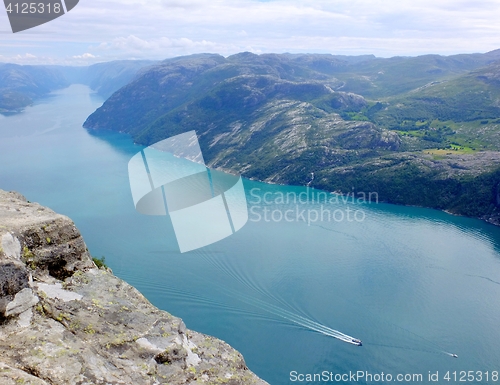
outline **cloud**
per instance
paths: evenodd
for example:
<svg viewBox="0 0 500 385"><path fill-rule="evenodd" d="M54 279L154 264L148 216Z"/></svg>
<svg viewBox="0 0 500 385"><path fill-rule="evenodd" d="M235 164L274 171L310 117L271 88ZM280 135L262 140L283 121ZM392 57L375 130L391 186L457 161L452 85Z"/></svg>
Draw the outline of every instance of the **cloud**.
<svg viewBox="0 0 500 385"><path fill-rule="evenodd" d="M30 53L26 53L22 55L19 54L12 57L9 59L12 60L12 61L17 63L24 62L32 62L37 60L38 59L37 56L34 55Z"/></svg>
<svg viewBox="0 0 500 385"><path fill-rule="evenodd" d="M256 0L112 0L106 1L86 0L66 15L34 29L17 34L3 34L0 48L5 57L21 55L28 51L40 58L49 57L51 61L92 60L96 58L83 57L82 52L98 57L101 61L131 58L147 58L156 59L201 52L215 52L227 55L250 49L254 52L316 52L340 54L362 54L373 53L380 56L413 55L428 53L450 54L464 52L486 52L500 47L500 1L486 0L479 2L469 0L414 0L410 2L397 0L283 0L260 1Z"/></svg>
<svg viewBox="0 0 500 385"><path fill-rule="evenodd" d="M74 59L95 59L96 57L96 56L90 53L85 53L81 55L75 55L71 57Z"/></svg>
<svg viewBox="0 0 500 385"><path fill-rule="evenodd" d="M160 2L162 6L169 9L174 8L190 9L203 7L204 1L200 0L161 0Z"/></svg>
<svg viewBox="0 0 500 385"><path fill-rule="evenodd" d="M50 64L58 64L60 60L45 56L38 56L31 53L23 53L25 54L4 55L0 55L0 61L5 62L18 64L23 65L29 65Z"/></svg>
<svg viewBox="0 0 500 385"><path fill-rule="evenodd" d="M196 41L188 38L172 38L164 37L147 40L130 34L129 36L116 38L109 42L103 42L96 47L96 50L104 51L117 52L124 54L134 55L135 58L140 57L162 58L180 55L188 53L214 52L227 51L229 47L224 45L205 40ZM235 49L236 47L229 48Z"/></svg>

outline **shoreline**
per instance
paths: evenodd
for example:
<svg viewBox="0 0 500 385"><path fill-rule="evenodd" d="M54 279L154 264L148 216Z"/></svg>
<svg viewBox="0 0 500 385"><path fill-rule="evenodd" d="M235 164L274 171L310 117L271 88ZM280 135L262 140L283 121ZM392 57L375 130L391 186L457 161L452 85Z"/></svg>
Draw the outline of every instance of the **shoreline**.
<svg viewBox="0 0 500 385"><path fill-rule="evenodd" d="M411 207L429 209L440 211L453 216L475 219L485 222L494 226L500 226L500 213L495 216L490 216L486 215L482 216L471 216L455 213L447 209L442 209L434 207L417 205L396 203L381 199L376 202L404 207ZM314 186L306 185L295 185L264 180L253 177L247 177L231 169L223 167L209 167L212 169L230 174L236 176L240 176L244 179L257 182L275 186L284 186L309 188L329 194L337 194L344 197L350 193L343 193L338 191L330 192L326 190L315 188ZM102 131L118 132L123 135L127 135L132 141L133 145L139 146L148 147L133 140L130 134L106 128L90 128L82 126L85 130L97 132Z"/></svg>

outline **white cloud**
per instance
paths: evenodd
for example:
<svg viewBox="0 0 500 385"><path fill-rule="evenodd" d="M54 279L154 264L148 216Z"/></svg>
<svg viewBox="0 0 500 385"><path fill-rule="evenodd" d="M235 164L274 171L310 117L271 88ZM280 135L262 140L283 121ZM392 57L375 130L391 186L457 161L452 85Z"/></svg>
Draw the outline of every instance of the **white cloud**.
<svg viewBox="0 0 500 385"><path fill-rule="evenodd" d="M18 64L23 65L54 64L58 64L61 60L46 56L40 56L34 55L30 53L23 53L25 54L4 55L0 55L0 61L5 62Z"/></svg>
<svg viewBox="0 0 500 385"><path fill-rule="evenodd" d="M37 60L37 56L34 55L29 53L26 53L22 55L19 54L12 57L11 56L11 60L17 63L22 62L32 62L36 60Z"/></svg>
<svg viewBox="0 0 500 385"><path fill-rule="evenodd" d="M85 53L81 55L75 55L71 57L74 59L95 59L96 57L96 56L90 53Z"/></svg>
<svg viewBox="0 0 500 385"><path fill-rule="evenodd" d="M237 50L239 48L229 45L219 44L206 40L195 41L188 38L172 38L164 37L147 40L133 35L125 37L119 37L114 39L109 42L103 42L96 47L96 51L118 52L122 54L134 55L134 58L140 57L149 58L163 58L192 53L211 52L223 52Z"/></svg>
<svg viewBox="0 0 500 385"><path fill-rule="evenodd" d="M500 2L487 0L415 0L411 1L391 0L277 0L264 2L255 0L112 0L106 1L86 0L62 17L31 30L15 34L3 33L0 48L5 57L23 55L27 50L38 57L62 62L70 58L77 60L92 60L96 58L83 57L82 52L98 57L101 61L134 57L156 59L201 52L216 52L227 55L250 49L254 52L325 52L343 54L360 54L373 53L380 56L411 55L426 53L452 54L462 52L486 52L500 47Z"/></svg>

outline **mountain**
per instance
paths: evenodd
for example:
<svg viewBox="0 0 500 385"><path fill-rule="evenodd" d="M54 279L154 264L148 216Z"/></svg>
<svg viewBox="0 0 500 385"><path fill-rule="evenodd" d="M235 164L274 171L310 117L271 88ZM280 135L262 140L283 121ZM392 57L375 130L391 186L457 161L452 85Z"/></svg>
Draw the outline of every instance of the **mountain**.
<svg viewBox="0 0 500 385"><path fill-rule="evenodd" d="M73 81L73 83L80 83L88 85L92 89L96 91L99 95L106 99L119 89L127 84L134 79L136 75L146 68L156 63L155 61L143 60L122 60L95 64L88 67L79 67L80 73L78 78Z"/></svg>
<svg viewBox="0 0 500 385"><path fill-rule="evenodd" d="M66 87L70 84L62 73L56 69L45 66L22 66L14 64L0 64L0 112L17 111L32 103L34 99L45 95L56 89Z"/></svg>
<svg viewBox="0 0 500 385"><path fill-rule="evenodd" d="M500 126L500 61L458 77L436 81L397 97L386 98L377 108L367 112L367 117L377 125L401 133L406 142L413 142L413 148L422 148L431 147L448 148L453 145L464 146L473 150L500 150L500 140L498 133Z"/></svg>
<svg viewBox="0 0 500 385"><path fill-rule="evenodd" d="M345 82L342 90L358 93L370 99L376 99L403 94L437 80L449 79L488 65L500 59L500 50L484 54L465 54L449 56L431 55L426 55L415 57L397 57L385 59L380 58L360 62L347 68L344 73L335 73L336 77Z"/></svg>
<svg viewBox="0 0 500 385"><path fill-rule="evenodd" d="M463 121L471 121L481 119L494 119L500 115L500 61L484 68L472 71L467 74L456 78L440 80L416 89L402 97L389 99L393 102L388 115L399 115L413 120L432 119ZM392 112L392 108L398 108L399 113ZM398 106L394 107L396 101Z"/></svg>
<svg viewBox="0 0 500 385"><path fill-rule="evenodd" d="M85 125L91 128L105 127L109 124L116 130L137 134L162 116L187 103L192 105L196 99L202 105L201 98L220 98L223 93L229 94L237 109L247 108L251 98L256 107L261 101L278 98L308 101L329 112L348 112L353 116L364 106L340 108L334 104L347 93L357 93L374 101L373 96L386 95L381 101L390 97L405 98L407 93L462 75L500 59L500 51L486 54L458 55L447 57L429 55L412 58L401 57L386 59L364 56L348 60L341 56L327 55L286 54L280 55L273 54L257 55L246 52L228 57L206 54L170 59L152 67L109 99L96 113L90 116ZM244 83L249 82L251 77L259 77L261 83L255 83L257 87ZM235 97L247 98L242 105ZM229 100L219 100L227 108ZM378 107L365 111L372 115ZM131 100L134 108L125 107ZM240 89L241 95L235 95L236 89Z"/></svg>
<svg viewBox="0 0 500 385"><path fill-rule="evenodd" d="M500 224L498 191L500 179L500 122L499 50L484 54L382 58L370 56L351 57L311 54L254 54L246 52L225 58L214 54L203 54L165 60L143 71L131 82L113 94L83 125L89 129L110 129L131 134L136 142L146 145L189 130L196 130L205 159L210 166L268 182L303 185L309 183L313 187L346 193L374 191L383 201L444 209L460 214L481 217Z"/></svg>
<svg viewBox="0 0 500 385"><path fill-rule="evenodd" d="M46 95L55 90L63 88L75 83L85 84L89 86L104 98L108 98L111 94L131 81L142 69L154 64L155 61L135 60L117 61L96 64L86 67L52 66L24 66L13 64L0 64L0 113L11 113L20 111L37 99Z"/></svg>

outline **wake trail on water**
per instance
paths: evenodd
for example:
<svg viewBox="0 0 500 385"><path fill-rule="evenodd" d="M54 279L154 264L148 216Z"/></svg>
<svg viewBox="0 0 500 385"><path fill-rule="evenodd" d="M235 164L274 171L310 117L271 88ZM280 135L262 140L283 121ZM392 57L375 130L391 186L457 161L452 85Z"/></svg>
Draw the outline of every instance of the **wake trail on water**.
<svg viewBox="0 0 500 385"><path fill-rule="evenodd" d="M218 285L224 293L228 294L233 297L252 306L265 311L275 316L277 316L302 327L337 339L350 344L359 345L356 338L342 332L329 327L296 313L270 303L226 287L222 287ZM233 267L222 264L218 258L214 258L202 252L197 253L206 261L229 276L237 282L252 290L256 291L260 294L269 297L283 305L291 306L282 299L270 293L237 272Z"/></svg>
<svg viewBox="0 0 500 385"><path fill-rule="evenodd" d="M229 277L235 282L252 291L284 307L289 309L305 318L310 318L303 311L266 288L260 285L258 281L253 280L248 276L243 274L241 268L239 269L228 263L224 263L224 260L213 254L201 252L199 254L205 262L211 265L224 274L224 277ZM223 290L227 290L227 288L223 288ZM241 294L239 291L238 296Z"/></svg>
<svg viewBox="0 0 500 385"><path fill-rule="evenodd" d="M212 308L219 308L231 313L247 315L257 319L262 319L268 321L277 321L273 318L268 316L263 316L261 313L244 310L238 307L229 305L218 301L213 300L201 295L195 294L189 291L181 290L176 287L168 286L152 283L142 284L142 286L147 289L151 289L158 294L167 294L177 299L181 299L190 304L197 304L201 306L206 306Z"/></svg>
<svg viewBox="0 0 500 385"><path fill-rule="evenodd" d="M255 306L272 314L279 316L300 326L337 339L347 343L356 344L354 342L355 338L339 331L326 326L291 312L276 306L254 298L243 295L239 294L240 299L251 305Z"/></svg>
<svg viewBox="0 0 500 385"><path fill-rule="evenodd" d="M258 309L297 325L305 328L337 339L344 342L357 345L357 339L347 334L329 327L319 322L313 320L302 311L289 303L282 298L267 290L249 277L245 276L236 267L229 263L224 263L224 254L211 253L206 251L198 251L198 255L206 262L221 272L227 277L262 296L266 297L273 302L278 303L280 307L271 303L229 288L218 285L221 290L227 294ZM381 343L367 341L370 345L412 351L445 354L451 357L457 357L457 355L444 350L437 343L392 322L385 320L391 326L404 332L405 334L414 336L427 346L408 346L402 346L397 344ZM362 307L350 301L358 309ZM292 309L293 311L288 310L284 308Z"/></svg>
<svg viewBox="0 0 500 385"><path fill-rule="evenodd" d="M200 254L204 260L219 270L227 276L233 279L233 281L240 284L244 287L253 291L278 303L283 306L287 307L291 307L296 313L301 311L292 306L288 303L282 298L272 293L271 291L267 290L249 277L242 274L240 272L237 268L229 264L224 264L220 259L204 253L200 253Z"/></svg>

